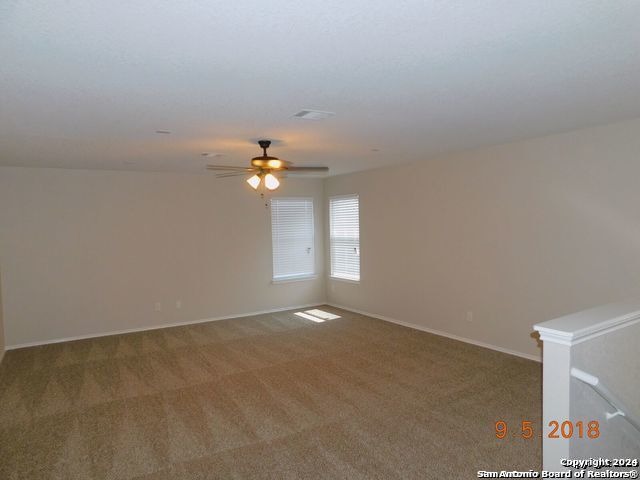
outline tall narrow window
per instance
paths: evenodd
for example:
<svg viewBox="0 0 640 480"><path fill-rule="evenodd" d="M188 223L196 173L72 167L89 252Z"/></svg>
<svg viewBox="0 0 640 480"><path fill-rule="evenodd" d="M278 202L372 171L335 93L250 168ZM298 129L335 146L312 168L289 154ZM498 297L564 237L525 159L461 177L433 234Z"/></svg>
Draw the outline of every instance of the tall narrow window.
<svg viewBox="0 0 640 480"><path fill-rule="evenodd" d="M290 280L314 276L315 271L314 230L313 198L274 198L271 202L273 258L273 280Z"/></svg>
<svg viewBox="0 0 640 480"><path fill-rule="evenodd" d="M356 281L360 281L360 254L359 231L359 198L356 194L346 196L339 196L330 198L330 251L331 273L332 277Z"/></svg>

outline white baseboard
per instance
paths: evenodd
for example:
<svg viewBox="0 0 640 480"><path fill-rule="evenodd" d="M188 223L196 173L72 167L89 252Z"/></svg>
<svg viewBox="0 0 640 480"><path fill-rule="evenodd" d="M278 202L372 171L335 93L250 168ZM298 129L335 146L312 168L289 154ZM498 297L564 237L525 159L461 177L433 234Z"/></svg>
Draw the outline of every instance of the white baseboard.
<svg viewBox="0 0 640 480"><path fill-rule="evenodd" d="M64 342L146 331L174 327L184 326L215 321L252 316L313 307L328 305L348 311L404 326L410 328L445 337L508 354L539 362L541 362L541 357L516 351L509 349L452 334L411 323L333 303L316 303L290 306L286 307L238 314L196 320L183 322L169 323L151 326L83 335L11 345L6 345L5 350L9 350Z"/></svg>
<svg viewBox="0 0 640 480"><path fill-rule="evenodd" d="M359 310L349 307L332 303L326 303L328 305L345 310L404 326L410 328L441 336L493 350L531 360L538 362L542 361L541 356L524 353L498 346L456 335L446 332L429 328L424 326L411 323L372 313Z"/></svg>
<svg viewBox="0 0 640 480"><path fill-rule="evenodd" d="M230 319L281 312L290 310L314 307L326 304L321 302L302 305L297 305L280 308L216 317L183 322L169 323L152 326L113 331L62 338L11 345L5 347L6 351L10 350L57 343L116 335L146 331L197 324Z"/></svg>

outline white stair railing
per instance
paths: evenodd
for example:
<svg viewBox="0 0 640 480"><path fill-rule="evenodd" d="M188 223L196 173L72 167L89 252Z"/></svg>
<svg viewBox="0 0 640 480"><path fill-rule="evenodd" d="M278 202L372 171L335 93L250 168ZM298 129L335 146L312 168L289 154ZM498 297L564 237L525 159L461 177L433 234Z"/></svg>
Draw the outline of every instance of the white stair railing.
<svg viewBox="0 0 640 480"><path fill-rule="evenodd" d="M586 372L574 367L572 367L570 371L571 376L586 384L592 388L595 392L615 409L614 413L606 412L605 417L609 420L617 416L620 416L627 420L639 433L640 431L640 420L634 416L627 407L601 382L599 378Z"/></svg>

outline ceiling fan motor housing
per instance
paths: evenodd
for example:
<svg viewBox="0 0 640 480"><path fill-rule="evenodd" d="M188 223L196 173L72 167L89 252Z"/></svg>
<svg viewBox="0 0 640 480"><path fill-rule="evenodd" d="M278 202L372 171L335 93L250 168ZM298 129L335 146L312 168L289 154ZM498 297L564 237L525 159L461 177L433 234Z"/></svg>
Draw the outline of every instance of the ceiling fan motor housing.
<svg viewBox="0 0 640 480"><path fill-rule="evenodd" d="M256 157L251 160L251 164L253 167L269 169L282 169L291 164L291 162L281 160L277 157L267 156L259 156L261 157Z"/></svg>
<svg viewBox="0 0 640 480"><path fill-rule="evenodd" d="M258 157L254 157L251 161L252 166L262 169L272 169L276 170L286 168L286 166L292 164L289 162L281 160L277 157L267 155L267 150L271 144L271 140L259 140L258 142L260 147L263 149L263 155Z"/></svg>

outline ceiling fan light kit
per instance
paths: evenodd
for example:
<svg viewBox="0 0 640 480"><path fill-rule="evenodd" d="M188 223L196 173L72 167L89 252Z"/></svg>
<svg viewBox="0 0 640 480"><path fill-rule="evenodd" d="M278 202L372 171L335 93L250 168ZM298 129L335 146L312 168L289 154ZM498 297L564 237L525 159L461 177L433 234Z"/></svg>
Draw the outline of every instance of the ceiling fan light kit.
<svg viewBox="0 0 640 480"><path fill-rule="evenodd" d="M260 173L254 175L245 181L255 190L257 190L261 183L264 177L264 184L267 189L272 191L277 189L280 184L279 180L271 173L264 174Z"/></svg>
<svg viewBox="0 0 640 480"><path fill-rule="evenodd" d="M267 150L271 144L271 140L261 140L257 142L263 150L263 156L254 157L251 161L251 167L226 166L218 165L207 165L207 170L225 171L225 173L220 173L215 176L221 178L235 176L241 176L252 174L246 181L256 192L262 183L270 191L276 190L280 185L280 181L274 173L291 171L297 174L302 173L311 173L328 172L329 167L293 167L291 162L267 155Z"/></svg>

